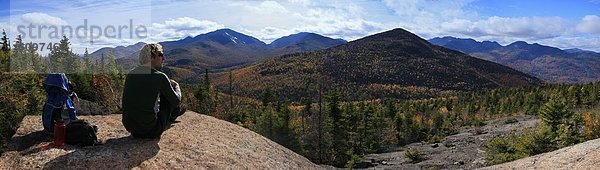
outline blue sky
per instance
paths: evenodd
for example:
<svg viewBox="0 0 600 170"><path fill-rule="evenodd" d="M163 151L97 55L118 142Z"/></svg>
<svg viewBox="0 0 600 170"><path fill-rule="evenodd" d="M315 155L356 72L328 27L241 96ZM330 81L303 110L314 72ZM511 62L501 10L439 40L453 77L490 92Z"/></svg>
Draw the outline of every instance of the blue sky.
<svg viewBox="0 0 600 170"><path fill-rule="evenodd" d="M250 1L228 0L209 1L181 0L57 0L53 1L31 0L0 0L0 28L8 29L12 39L18 33L16 27L30 24L39 25L68 25L73 27L80 26L87 20L89 25L96 25L102 27L128 25L131 19L135 26L143 26L148 28L148 37L119 38L101 37L95 39L71 37L75 52L82 53L86 47L92 51L101 47L132 44L139 41L152 42L181 39L187 36L193 36L223 28L229 28L258 38L268 43L279 37L299 32L312 32L335 38L354 40L365 36L395 28L404 28L426 39L441 36L449 36L496 41L504 45L516 41L524 41L565 48L579 48L589 50L600 51L600 0L407 0L360 0L348 1L338 0L322 1L312 0ZM57 40L46 36L26 39L24 41L48 42Z"/></svg>

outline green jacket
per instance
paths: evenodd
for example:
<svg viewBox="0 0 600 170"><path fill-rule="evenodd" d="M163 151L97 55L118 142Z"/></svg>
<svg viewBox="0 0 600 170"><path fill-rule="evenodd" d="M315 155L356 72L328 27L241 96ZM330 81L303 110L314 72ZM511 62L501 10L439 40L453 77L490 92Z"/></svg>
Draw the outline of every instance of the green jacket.
<svg viewBox="0 0 600 170"><path fill-rule="evenodd" d="M164 73L146 66L139 66L130 71L127 75L125 81L124 89L122 97L122 105L123 111L122 118L122 122L125 127L130 133L139 134L149 134L157 124L158 103L160 95L160 100L167 100L171 106L178 106L181 101L181 96L178 96L172 86L168 77Z"/></svg>

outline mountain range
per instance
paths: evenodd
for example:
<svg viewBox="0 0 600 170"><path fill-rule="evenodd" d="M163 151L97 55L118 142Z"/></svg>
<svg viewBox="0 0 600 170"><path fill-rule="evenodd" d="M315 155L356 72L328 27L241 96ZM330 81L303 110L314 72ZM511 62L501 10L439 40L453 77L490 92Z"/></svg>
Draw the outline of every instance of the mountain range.
<svg viewBox="0 0 600 170"><path fill-rule="evenodd" d="M166 66L181 68L194 72L202 72L206 69L219 69L233 67L264 60L271 57L297 52L323 49L346 43L346 41L341 39L335 39L312 33L300 33L287 36L274 40L271 44L267 44L255 38L235 31L230 29L221 29L215 31L174 41L167 41L158 43L163 46L164 52L167 57L166 62ZM123 46L112 48L109 47L100 49L90 55L95 58L100 58L102 54L107 55L112 52L121 64L127 67L131 67L135 65L140 48L145 43L139 43L125 47Z"/></svg>
<svg viewBox="0 0 600 170"><path fill-rule="evenodd" d="M265 89L272 89L275 93L288 99L297 100L306 97L316 99L317 93L337 88L346 99L353 100L360 100L389 97L400 98L420 98L440 95L440 91L471 90L486 88L505 87L542 84L541 80L500 64L472 57L457 51L434 45L412 33L399 28L365 37L342 45L326 49L291 54L275 57L269 60L239 69L233 70L233 88L238 90L234 95L256 97ZM225 88L228 84L228 76L224 72L215 77L217 87Z"/></svg>
<svg viewBox="0 0 600 170"><path fill-rule="evenodd" d="M452 37L444 37L442 38L435 38L428 40L433 44L463 52L472 56L505 65L534 76L546 81L557 83L583 83L600 81L600 53L578 49L568 49L564 50L554 47L542 45L536 43L532 44L523 41L519 41L503 46L496 42L487 41L479 42L472 39L464 39Z"/></svg>

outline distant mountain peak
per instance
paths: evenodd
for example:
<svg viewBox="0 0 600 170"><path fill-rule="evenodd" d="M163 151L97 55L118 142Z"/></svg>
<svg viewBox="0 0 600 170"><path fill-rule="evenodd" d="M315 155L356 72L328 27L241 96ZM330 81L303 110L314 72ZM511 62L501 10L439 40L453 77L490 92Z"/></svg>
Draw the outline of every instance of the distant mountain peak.
<svg viewBox="0 0 600 170"><path fill-rule="evenodd" d="M141 42L139 42L133 45L134 46L142 46L146 44L147 43Z"/></svg>
<svg viewBox="0 0 600 170"><path fill-rule="evenodd" d="M401 42L412 44L412 46L417 47L422 46L426 46L427 48L431 48L431 43L430 43L426 40L425 40L413 33L408 31L401 28L396 28L391 30L379 33L357 40L358 41L366 41L375 42L387 45L398 45L397 43L403 43ZM396 43L391 43L387 41L391 41L396 42Z"/></svg>
<svg viewBox="0 0 600 170"><path fill-rule="evenodd" d="M228 28L223 28L225 29L221 29L217 30L204 34L199 35L194 38L196 41L202 39L210 39L223 45L234 44L257 44L266 45L265 43L255 38L248 35L243 34Z"/></svg>
<svg viewBox="0 0 600 170"><path fill-rule="evenodd" d="M516 41L506 46L502 46L495 42L490 42L486 41L479 43L469 43L460 39L446 38L435 38L430 40L431 43L466 53L479 58L503 64L535 76L547 81L561 83L581 83L598 81L600 77L597 73L598 67L600 60L600 54L594 52L577 49L566 49L562 50L558 48L544 45L537 43L530 44L524 41Z"/></svg>
<svg viewBox="0 0 600 170"><path fill-rule="evenodd" d="M447 90L471 90L504 86L532 85L542 83L539 80L504 66L472 57L461 53L431 44L414 34L402 29L396 29L372 35L334 47L312 52L308 56L303 53L296 53L278 57L234 72L233 74L243 78L237 82L257 81L264 85L269 85L277 93L294 100L299 99L303 96L314 96L316 91L307 89L302 86L289 86L289 84L300 82L315 82L320 81L333 87L339 87L343 93L341 95L350 100L361 98L405 97L418 95L411 92L400 94L382 94L379 88L396 87L418 87ZM246 86L244 94L254 94L264 88L257 84L253 86ZM283 76L285 80L280 79Z"/></svg>
<svg viewBox="0 0 600 170"><path fill-rule="evenodd" d="M331 47L346 43L346 41L342 39L335 39L324 36L315 33L303 32L292 34L292 35L285 36L275 40L269 44L270 47L277 48L298 48L302 51L323 49Z"/></svg>
<svg viewBox="0 0 600 170"><path fill-rule="evenodd" d="M517 41L512 43L506 46L509 47L514 47L519 48L524 47L529 45L531 45L524 41Z"/></svg>

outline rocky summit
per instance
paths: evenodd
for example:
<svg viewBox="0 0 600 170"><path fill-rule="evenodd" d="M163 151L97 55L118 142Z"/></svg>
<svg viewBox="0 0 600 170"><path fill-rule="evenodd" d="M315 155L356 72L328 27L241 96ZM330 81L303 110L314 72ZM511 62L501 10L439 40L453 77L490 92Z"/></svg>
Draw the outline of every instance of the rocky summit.
<svg viewBox="0 0 600 170"><path fill-rule="evenodd" d="M98 137L102 144L94 146L81 147L72 145L57 147L52 146L52 138L44 133L40 116L26 116L23 120L20 127L10 142L6 151L0 159L0 169L157 169L322 169L322 168L290 150L258 134L234 124L211 117L193 112L186 112L158 139L137 139L130 136L121 123L121 115L91 116L83 116L79 117L99 126Z"/></svg>

